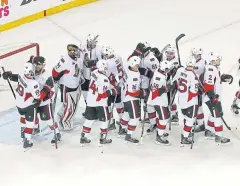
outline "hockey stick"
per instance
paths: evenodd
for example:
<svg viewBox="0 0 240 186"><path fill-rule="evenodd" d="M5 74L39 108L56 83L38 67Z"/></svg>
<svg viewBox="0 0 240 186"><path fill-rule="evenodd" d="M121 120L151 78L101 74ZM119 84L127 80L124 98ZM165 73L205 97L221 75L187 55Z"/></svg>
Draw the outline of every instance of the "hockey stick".
<svg viewBox="0 0 240 186"><path fill-rule="evenodd" d="M7 81L13 95L16 100L16 96L12 86L8 77ZM5 72L6 72L4 68L5 67L1 67L4 73Z"/></svg>
<svg viewBox="0 0 240 186"><path fill-rule="evenodd" d="M180 55L179 48L179 42L181 38L185 37L185 34L180 34L175 40L175 41L177 52L179 63L180 67L181 65Z"/></svg>
<svg viewBox="0 0 240 186"><path fill-rule="evenodd" d="M142 122L141 120L142 128L140 140L140 144L144 143L143 142L143 135L145 126L145 122L146 116L147 111L145 110L144 112L144 116Z"/></svg>
<svg viewBox="0 0 240 186"><path fill-rule="evenodd" d="M179 62L179 66L181 66L181 62L179 48L179 42L184 36L185 38L185 34L180 34L175 40L175 41L177 52ZM171 109L173 102L174 102L177 91L177 89L172 95L172 90L170 93L170 102L171 100L170 105L170 113L171 113L172 107ZM172 127L171 126L172 124L170 119L169 125L169 130L170 132ZM171 75L171 85L172 83L172 79L173 79ZM172 117L171 114L170 115L170 118Z"/></svg>

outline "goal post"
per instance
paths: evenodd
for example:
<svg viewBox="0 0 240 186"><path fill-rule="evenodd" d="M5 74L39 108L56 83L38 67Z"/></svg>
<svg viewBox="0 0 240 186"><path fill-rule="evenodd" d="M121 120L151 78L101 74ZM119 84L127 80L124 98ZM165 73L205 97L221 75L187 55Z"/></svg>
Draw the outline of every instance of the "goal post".
<svg viewBox="0 0 240 186"><path fill-rule="evenodd" d="M1 70L0 72L3 73L3 69L7 71L12 71L12 73L19 73L23 72L23 68L25 63L29 60L31 55L38 56L40 55L40 47L38 43L19 43L15 44L11 44L2 46L0 46L0 64ZM10 88L6 80L3 80L3 78L0 78L0 91L6 91L10 90ZM12 83L14 88L16 87L16 83Z"/></svg>

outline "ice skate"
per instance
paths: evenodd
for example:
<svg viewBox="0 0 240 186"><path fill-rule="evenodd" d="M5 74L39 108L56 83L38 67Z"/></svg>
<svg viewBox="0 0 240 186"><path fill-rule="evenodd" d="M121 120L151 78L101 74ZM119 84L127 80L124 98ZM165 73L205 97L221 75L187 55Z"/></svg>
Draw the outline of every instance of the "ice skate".
<svg viewBox="0 0 240 186"><path fill-rule="evenodd" d="M151 128L147 129L147 133L148 135L155 131L155 130L157 127L157 125L155 124L151 126L149 127Z"/></svg>
<svg viewBox="0 0 240 186"><path fill-rule="evenodd" d="M163 136L165 135L161 135L161 136L157 134L156 139L156 144L161 145L166 145L164 146L170 145L169 141Z"/></svg>
<svg viewBox="0 0 240 186"><path fill-rule="evenodd" d="M139 142L140 141L134 138L132 138L130 134L126 134L125 139L127 142L130 142L134 144L138 144Z"/></svg>
<svg viewBox="0 0 240 186"><path fill-rule="evenodd" d="M108 139L106 138L106 134L102 134L101 132L100 142L100 146L104 144L108 144L112 143L112 139Z"/></svg>
<svg viewBox="0 0 240 186"><path fill-rule="evenodd" d="M61 134L59 133L56 134L57 141L61 141ZM55 138L55 135L51 141L51 144L55 144L56 140L55 142L56 139Z"/></svg>
<svg viewBox="0 0 240 186"><path fill-rule="evenodd" d="M182 148L184 145L189 145L193 143L191 142L195 143L194 142L190 137L184 137L182 133L181 135L181 144Z"/></svg>
<svg viewBox="0 0 240 186"><path fill-rule="evenodd" d="M215 141L217 145L229 144L230 143L230 139L228 138L222 137L215 135Z"/></svg>
<svg viewBox="0 0 240 186"><path fill-rule="evenodd" d="M210 139L211 140L215 139L215 134L209 130L206 129L205 132L205 139Z"/></svg>
<svg viewBox="0 0 240 186"><path fill-rule="evenodd" d="M120 125L119 128L118 137L123 137L127 134L127 130Z"/></svg>
<svg viewBox="0 0 240 186"><path fill-rule="evenodd" d="M108 128L109 131L116 130L115 119L113 119L113 121L109 126L109 130Z"/></svg>
<svg viewBox="0 0 240 186"><path fill-rule="evenodd" d="M23 147L24 149L31 148L33 145L33 143L28 140L26 139L28 138L24 138L23 143Z"/></svg>
<svg viewBox="0 0 240 186"><path fill-rule="evenodd" d="M91 143L91 140L86 137L85 138L85 133L82 132L81 135L80 141L80 145L83 147L84 146Z"/></svg>

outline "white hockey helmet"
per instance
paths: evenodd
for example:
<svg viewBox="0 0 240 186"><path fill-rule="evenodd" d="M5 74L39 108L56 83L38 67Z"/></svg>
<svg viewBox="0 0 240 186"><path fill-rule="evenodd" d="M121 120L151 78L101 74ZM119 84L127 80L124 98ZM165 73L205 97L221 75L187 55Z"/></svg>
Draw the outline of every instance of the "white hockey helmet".
<svg viewBox="0 0 240 186"><path fill-rule="evenodd" d="M114 51L112 47L108 46L104 46L102 49L102 56L104 59L108 59L112 56L114 55Z"/></svg>
<svg viewBox="0 0 240 186"><path fill-rule="evenodd" d="M32 78L36 77L35 76L35 65L30 62L26 62L28 63L25 63L24 68L24 75L27 75L31 77Z"/></svg>
<svg viewBox="0 0 240 186"><path fill-rule="evenodd" d="M160 61L160 66L159 67L160 71L165 72L166 72L170 71L171 67L171 63L169 61L165 60L164 59L161 63Z"/></svg>
<svg viewBox="0 0 240 186"><path fill-rule="evenodd" d="M216 66L220 65L221 59L222 61L222 55L221 57L218 53L212 52L210 52L209 55L209 64L216 65Z"/></svg>
<svg viewBox="0 0 240 186"><path fill-rule="evenodd" d="M96 65L96 66L99 71L104 73L105 75L107 73L108 69L108 65L106 60L99 60Z"/></svg>
<svg viewBox="0 0 240 186"><path fill-rule="evenodd" d="M92 49L96 47L98 40L99 35L89 34L87 37L87 43L88 47L90 47Z"/></svg>
<svg viewBox="0 0 240 186"><path fill-rule="evenodd" d="M128 60L128 62L130 67L135 67L136 65L140 65L141 60L138 56L134 56L132 57Z"/></svg>
<svg viewBox="0 0 240 186"><path fill-rule="evenodd" d="M186 66L189 67L194 67L196 62L196 61L195 57L191 56L189 57L188 58L186 62Z"/></svg>
<svg viewBox="0 0 240 186"><path fill-rule="evenodd" d="M172 59L175 57L176 53L176 48L174 46L170 45L165 51L166 58L171 60Z"/></svg>
<svg viewBox="0 0 240 186"><path fill-rule="evenodd" d="M191 54L197 56L198 55L202 55L203 53L203 52L202 48L198 48L196 47L191 49Z"/></svg>

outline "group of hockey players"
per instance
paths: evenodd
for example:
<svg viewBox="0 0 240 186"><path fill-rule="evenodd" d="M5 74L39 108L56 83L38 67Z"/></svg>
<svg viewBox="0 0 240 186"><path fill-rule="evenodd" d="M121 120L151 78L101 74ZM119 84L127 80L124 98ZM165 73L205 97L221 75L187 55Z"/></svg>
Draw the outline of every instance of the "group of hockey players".
<svg viewBox="0 0 240 186"><path fill-rule="evenodd" d="M178 114L183 115L183 130L181 136L180 143L185 145L194 143L193 133L204 132L205 137L215 139L215 143L222 144L229 143L230 139L222 137L223 127L222 117L223 113L221 101L222 96L221 87L223 82L232 83L233 77L228 74L221 74L220 70L221 56L213 52L209 53L204 60L202 48L193 48L185 62L186 66L182 66L178 59L177 50L174 46L168 45L161 51L156 47L152 47L146 42L138 43L135 49L126 61L116 54L110 46L101 46L98 42L98 35L89 34L86 40L79 45L67 44L67 54L62 57L52 70L52 74L48 76L45 69L46 59L41 56L31 56L24 66L24 72L20 74L15 74L10 71L6 71L2 75L3 79L17 82L16 96L17 108L20 115L21 133L24 148L33 147L32 135L40 133L39 124L43 121L47 122L52 132L51 144L61 140L60 131L73 129L80 98L82 94L86 104L85 112L81 114L85 119L80 136L80 145L92 143L89 137L94 122L98 121L100 125L100 136L99 143L103 145L113 143L107 131L118 129L118 135L128 142L138 144L139 140L134 137L134 132L139 123L150 123L150 127L146 131L148 135L156 132L156 144L170 145L168 138L171 125L179 122ZM240 92L237 92L232 107L234 114L239 114L238 103L240 99ZM61 105L54 118L56 99L58 91L61 95ZM204 122L203 103L209 108L210 114L206 123ZM113 112L116 108L119 120L113 118Z"/></svg>

